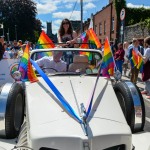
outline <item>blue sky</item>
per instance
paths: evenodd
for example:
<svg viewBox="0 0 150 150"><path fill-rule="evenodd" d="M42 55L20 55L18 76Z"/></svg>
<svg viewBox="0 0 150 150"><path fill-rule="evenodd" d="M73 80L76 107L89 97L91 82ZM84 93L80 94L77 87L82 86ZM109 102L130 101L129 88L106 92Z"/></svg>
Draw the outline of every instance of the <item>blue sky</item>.
<svg viewBox="0 0 150 150"><path fill-rule="evenodd" d="M71 20L80 20L81 17L80 12L80 0L34 0L34 1L37 5L37 11L38 13L37 18L41 20L43 26L46 27L46 22L52 22L52 31L53 33L57 33L60 25L60 21L61 23L62 19L67 18ZM109 3L109 0L83 0L83 19L84 21L88 19L86 18L90 18L92 12L94 15L96 12L100 10ZM150 0L126 0L127 6L130 7L140 7L144 6L146 8L150 8Z"/></svg>

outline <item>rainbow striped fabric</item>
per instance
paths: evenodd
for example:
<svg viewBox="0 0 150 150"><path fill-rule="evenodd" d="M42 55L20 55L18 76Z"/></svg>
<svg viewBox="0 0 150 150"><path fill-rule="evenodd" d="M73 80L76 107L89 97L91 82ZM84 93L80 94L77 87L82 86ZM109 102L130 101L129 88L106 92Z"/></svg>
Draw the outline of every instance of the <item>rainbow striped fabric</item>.
<svg viewBox="0 0 150 150"><path fill-rule="evenodd" d="M143 63L144 65L143 59L139 54L138 56L138 63L137 68L141 71L139 72L143 72Z"/></svg>
<svg viewBox="0 0 150 150"><path fill-rule="evenodd" d="M48 37L44 31L42 31L38 40L37 45L37 49L41 49L54 48L55 46L51 39ZM39 59L45 56L52 56L52 52L39 52L41 53L37 53L37 58Z"/></svg>
<svg viewBox="0 0 150 150"><path fill-rule="evenodd" d="M88 60L92 60L92 54L90 52L80 51L79 53L80 55L84 55L88 56Z"/></svg>
<svg viewBox="0 0 150 150"><path fill-rule="evenodd" d="M85 32L82 33L80 37L82 40L83 45L82 43L80 47L81 48L100 48L101 46L101 44L93 29L91 28L89 29ZM87 43L89 44L86 44Z"/></svg>
<svg viewBox="0 0 150 150"><path fill-rule="evenodd" d="M115 65L113 57L110 46L108 39L107 37L105 40L104 48L104 52L103 61L101 65L102 73L103 76L109 77L114 75L114 67Z"/></svg>
<svg viewBox="0 0 150 150"><path fill-rule="evenodd" d="M24 82L29 80L30 82L34 82L38 81L38 80L35 73L29 60L30 56L29 51L29 45L27 44L22 57L20 61L18 69L21 73L21 80L24 81Z"/></svg>
<svg viewBox="0 0 150 150"><path fill-rule="evenodd" d="M138 55L135 50L132 50L132 57L130 61L131 65L132 68L138 65Z"/></svg>
<svg viewBox="0 0 150 150"><path fill-rule="evenodd" d="M43 30L42 31L39 38L37 44L38 42L38 48L40 49L53 48L55 47L54 43L52 41L46 34Z"/></svg>
<svg viewBox="0 0 150 150"><path fill-rule="evenodd" d="M132 50L132 57L130 61L131 65L132 68L136 66L138 70L139 69L141 73L143 70L143 63L144 65L143 58L139 55L137 54L135 50Z"/></svg>

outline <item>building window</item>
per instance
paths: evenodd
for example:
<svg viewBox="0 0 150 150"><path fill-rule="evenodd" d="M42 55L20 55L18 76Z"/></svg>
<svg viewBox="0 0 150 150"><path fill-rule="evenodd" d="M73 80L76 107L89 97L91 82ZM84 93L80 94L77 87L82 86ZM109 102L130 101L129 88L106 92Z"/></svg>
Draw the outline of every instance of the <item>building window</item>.
<svg viewBox="0 0 150 150"><path fill-rule="evenodd" d="M106 21L104 21L104 36L106 33Z"/></svg>
<svg viewBox="0 0 150 150"><path fill-rule="evenodd" d="M112 17L112 21L111 26L112 24L111 28L111 31L114 31L114 17Z"/></svg>
<svg viewBox="0 0 150 150"><path fill-rule="evenodd" d="M102 24L100 22L99 27L99 33L101 36L102 32Z"/></svg>

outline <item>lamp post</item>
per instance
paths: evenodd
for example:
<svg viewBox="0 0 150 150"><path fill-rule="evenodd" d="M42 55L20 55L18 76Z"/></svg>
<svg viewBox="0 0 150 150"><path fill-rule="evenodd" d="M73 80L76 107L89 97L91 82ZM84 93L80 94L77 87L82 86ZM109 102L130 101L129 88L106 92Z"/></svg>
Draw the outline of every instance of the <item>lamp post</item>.
<svg viewBox="0 0 150 150"><path fill-rule="evenodd" d="M17 25L15 25L15 36L17 42Z"/></svg>
<svg viewBox="0 0 150 150"><path fill-rule="evenodd" d="M83 31L83 0L80 0L81 6L81 34Z"/></svg>

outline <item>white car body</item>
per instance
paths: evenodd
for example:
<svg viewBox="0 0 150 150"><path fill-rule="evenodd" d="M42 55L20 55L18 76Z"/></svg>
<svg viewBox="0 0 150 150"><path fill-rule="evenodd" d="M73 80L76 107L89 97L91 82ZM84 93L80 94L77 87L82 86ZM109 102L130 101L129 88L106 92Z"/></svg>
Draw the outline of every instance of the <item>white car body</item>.
<svg viewBox="0 0 150 150"><path fill-rule="evenodd" d="M42 78L38 76L39 82L32 83L28 82L25 82L25 97L26 109L25 113L26 115L25 120L16 143L12 140L8 140L0 139L0 143L1 147L8 150L13 148L14 145L16 150L21 150L21 147L27 148L25 149L42 150L46 149L53 150L112 150L110 149L117 150L119 149L124 150L132 150L134 137L128 124L125 118L113 88L112 80L104 77L99 77L93 99L92 109L87 120L87 129L85 132L85 128L68 114L65 108L60 103L57 97L53 91ZM68 102L77 114L82 118L82 114L80 109L82 102L86 108L91 97L93 91L97 76L75 75L65 75L63 76L55 75L53 76L48 76L51 81L63 96ZM149 143L146 150L150 149ZM91 51L100 52L97 50L88 50ZM150 137L148 133L145 137ZM0 120L0 124L3 122ZM69 50L65 48L64 50ZM31 53L34 54L34 51ZM134 149L137 150L137 147Z"/></svg>

